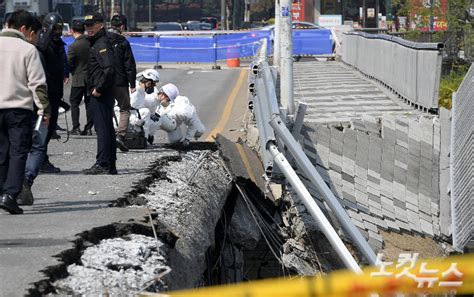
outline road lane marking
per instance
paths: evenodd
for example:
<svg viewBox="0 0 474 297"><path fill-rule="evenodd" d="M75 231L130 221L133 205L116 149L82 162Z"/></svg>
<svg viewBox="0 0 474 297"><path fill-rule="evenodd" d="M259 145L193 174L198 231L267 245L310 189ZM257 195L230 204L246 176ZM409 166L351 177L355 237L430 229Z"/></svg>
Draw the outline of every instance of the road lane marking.
<svg viewBox="0 0 474 297"><path fill-rule="evenodd" d="M228 98L221 117L217 124L207 137L205 141L214 141L214 140L218 133L221 133L227 124L229 120L235 100L241 87L243 82L246 77L246 70L242 69L238 80L231 93Z"/></svg>

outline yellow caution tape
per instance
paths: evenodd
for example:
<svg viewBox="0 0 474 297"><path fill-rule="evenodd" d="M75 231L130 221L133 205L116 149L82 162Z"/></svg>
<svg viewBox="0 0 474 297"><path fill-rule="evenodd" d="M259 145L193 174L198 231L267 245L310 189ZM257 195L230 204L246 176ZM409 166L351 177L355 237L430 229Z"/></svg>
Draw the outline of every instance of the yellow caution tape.
<svg viewBox="0 0 474 297"><path fill-rule="evenodd" d="M363 269L364 274L358 275L348 271L338 271L319 277L303 277L272 279L255 281L230 285L169 292L162 294L147 294L141 296L200 297L279 297L315 297L319 296L330 297L351 296L349 297L367 296L376 293L382 296L389 296L394 293L415 293L438 294L448 293L459 294L474 294L474 255L465 255L437 259L419 260L403 264L400 260L390 265L374 266Z"/></svg>

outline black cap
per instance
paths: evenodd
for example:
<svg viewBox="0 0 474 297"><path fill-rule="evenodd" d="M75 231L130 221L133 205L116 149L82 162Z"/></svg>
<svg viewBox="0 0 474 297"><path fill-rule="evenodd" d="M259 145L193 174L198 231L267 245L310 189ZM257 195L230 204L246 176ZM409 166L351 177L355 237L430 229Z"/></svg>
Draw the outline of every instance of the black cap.
<svg viewBox="0 0 474 297"><path fill-rule="evenodd" d="M127 18L123 15L115 15L111 18L110 24L114 27L119 27L123 25L126 27L127 27Z"/></svg>
<svg viewBox="0 0 474 297"><path fill-rule="evenodd" d="M88 26L94 25L96 23L103 23L104 21L104 20L103 16L99 13L93 13L95 14L86 15L84 18L85 25Z"/></svg>
<svg viewBox="0 0 474 297"><path fill-rule="evenodd" d="M78 32L84 32L84 28L85 24L84 25L84 20L80 19L75 19L77 20L73 20L72 25L72 30Z"/></svg>

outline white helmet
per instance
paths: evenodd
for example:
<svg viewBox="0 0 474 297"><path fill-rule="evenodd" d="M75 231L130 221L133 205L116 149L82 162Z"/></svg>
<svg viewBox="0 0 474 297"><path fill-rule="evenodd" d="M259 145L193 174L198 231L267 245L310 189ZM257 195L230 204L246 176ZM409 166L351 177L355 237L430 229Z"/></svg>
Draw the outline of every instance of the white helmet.
<svg viewBox="0 0 474 297"><path fill-rule="evenodd" d="M156 83L159 82L159 73L157 70L153 69L147 69L143 71L139 76L140 79L138 80L141 80L141 77L151 80L152 80Z"/></svg>
<svg viewBox="0 0 474 297"><path fill-rule="evenodd" d="M165 85L158 91L164 93L167 95L171 102L175 102L174 101L179 94L179 90L178 89L174 84L170 83L169 83Z"/></svg>

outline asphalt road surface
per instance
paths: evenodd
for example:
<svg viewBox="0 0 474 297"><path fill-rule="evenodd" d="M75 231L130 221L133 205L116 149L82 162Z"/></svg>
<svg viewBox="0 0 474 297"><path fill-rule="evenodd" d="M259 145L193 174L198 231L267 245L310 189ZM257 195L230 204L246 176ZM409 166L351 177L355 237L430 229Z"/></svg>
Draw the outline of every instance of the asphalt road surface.
<svg viewBox="0 0 474 297"><path fill-rule="evenodd" d="M24 207L25 214L16 216L0 211L0 296L24 296L33 283L46 278L41 270L58 262L53 256L72 247L71 241L79 233L94 227L146 216L145 210L138 208L116 208L108 207L109 202L119 198L130 189L133 182L144 177L144 169L159 156L178 154L173 150L164 148L158 144L147 150L133 150L127 153L118 152L118 175L86 176L81 174L81 170L89 167L95 162L96 146L95 136L72 136L66 144L53 139L49 147L50 160L63 171L59 174L43 174L37 178L33 187L35 202L33 206ZM188 96L197 108L199 115L207 129L204 139L209 136L209 131L217 131L223 134L230 133L232 138L237 137L241 122L245 114L247 102L246 79L242 80L244 70L238 68L218 70L177 68L160 70L161 84L171 82L177 85L182 95ZM230 113L223 112L229 104L230 98L235 100ZM81 128L85 122L85 113L82 105L81 116ZM59 125L65 127L64 115L60 115ZM156 142L167 142L164 133L162 137L157 137ZM63 139L66 137L65 133L60 133Z"/></svg>

